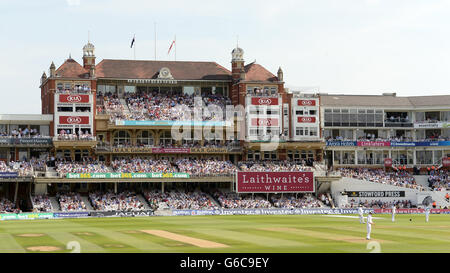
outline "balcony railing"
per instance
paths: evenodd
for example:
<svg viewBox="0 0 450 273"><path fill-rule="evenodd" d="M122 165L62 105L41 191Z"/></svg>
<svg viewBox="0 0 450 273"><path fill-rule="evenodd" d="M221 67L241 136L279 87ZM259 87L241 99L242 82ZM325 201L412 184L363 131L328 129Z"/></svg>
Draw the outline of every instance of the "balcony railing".
<svg viewBox="0 0 450 273"><path fill-rule="evenodd" d="M52 144L52 138L49 136L40 136L32 137L30 136L26 137L26 136L22 137L6 136L1 136L0 139L0 146L14 146L21 145L42 146L47 146Z"/></svg>
<svg viewBox="0 0 450 273"><path fill-rule="evenodd" d="M58 142L65 141L97 141L97 137L95 136L82 136L64 135L58 135L60 136L55 136L53 137L53 141L60 141Z"/></svg>
<svg viewBox="0 0 450 273"><path fill-rule="evenodd" d="M385 123L385 127L413 127L413 123L410 121L396 121L386 120Z"/></svg>
<svg viewBox="0 0 450 273"><path fill-rule="evenodd" d="M130 152L165 153L169 152L171 153L179 149L183 153L199 153L197 152L206 153L210 152L213 153L223 153L238 152L242 152L242 147L238 144L234 144L223 146L191 146L193 147L185 146L170 146L165 147L150 145L111 145L107 143L103 142L98 144L96 148L97 152Z"/></svg>

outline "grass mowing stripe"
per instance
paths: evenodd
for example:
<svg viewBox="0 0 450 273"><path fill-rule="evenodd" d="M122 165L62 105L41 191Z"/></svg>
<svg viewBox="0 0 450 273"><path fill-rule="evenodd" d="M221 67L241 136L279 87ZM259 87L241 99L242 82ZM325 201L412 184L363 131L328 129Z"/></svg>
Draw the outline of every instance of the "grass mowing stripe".
<svg viewBox="0 0 450 273"><path fill-rule="evenodd" d="M245 230L241 230L240 232L222 229L219 231L216 229L207 230L205 229L200 229L196 232L204 233L210 235L219 236L228 239L241 241L249 243L256 245L261 245L271 247L295 246L305 246L306 244L297 241L293 241L281 239L275 239L269 236L254 235L250 233L245 232Z"/></svg>
<svg viewBox="0 0 450 273"><path fill-rule="evenodd" d="M285 232L304 235L328 240L341 241L347 242L350 243L362 243L366 244L367 242L364 237L358 237L350 235L344 234L337 234L325 232L315 231L305 229L293 228L277 228L279 229L268 228L270 229L264 228L264 230L276 231L281 232ZM385 241L385 243L387 242L389 241Z"/></svg>
<svg viewBox="0 0 450 273"><path fill-rule="evenodd" d="M10 235L8 234L0 234L0 253L24 253L26 252L24 248Z"/></svg>
<svg viewBox="0 0 450 273"><path fill-rule="evenodd" d="M132 245L135 248L143 251L168 250L168 248L148 240L144 241L136 238L130 235L124 234L123 233L109 230L94 228L90 229L90 230L98 233L118 241L124 244Z"/></svg>
<svg viewBox="0 0 450 273"><path fill-rule="evenodd" d="M439 236L436 235L436 232L432 233L421 233L423 232L418 233L416 230L401 228L401 230L394 230L397 228L394 226L391 228L383 226L383 228L379 227L374 227L372 230L372 236L381 235L386 235L393 239L393 240L398 241L399 239L404 240L407 238L410 240L414 239L435 241L440 242L450 242L450 237L445 235ZM334 227L333 230L358 231L353 227Z"/></svg>
<svg viewBox="0 0 450 273"><path fill-rule="evenodd" d="M47 232L48 235L66 245L67 247L68 242L73 241L80 243L80 249L81 253L86 252L105 252L105 249L80 237L66 232Z"/></svg>
<svg viewBox="0 0 450 273"><path fill-rule="evenodd" d="M183 243L191 244L192 245L203 248L221 248L228 247L230 246L219 243L202 239L197 238L184 235L176 233L174 233L162 230L142 230L142 232L169 239L182 242Z"/></svg>
<svg viewBox="0 0 450 273"><path fill-rule="evenodd" d="M120 240L116 240L116 238L112 236L106 236L104 232L100 231L98 232L94 232L91 230L86 230L89 231L89 235L80 234L76 235L82 238L91 243L104 248L105 252L139 252L139 250L133 246L130 242L125 242Z"/></svg>
<svg viewBox="0 0 450 273"><path fill-rule="evenodd" d="M66 250L66 246L62 244L58 241L54 239L46 234L42 234L42 236L36 237L23 237L23 233L15 233L17 234L13 234L13 238L15 239L18 244L25 248L26 252L41 252L37 250L31 250L28 248L35 247L55 247L56 249L48 252L68 252L70 251Z"/></svg>

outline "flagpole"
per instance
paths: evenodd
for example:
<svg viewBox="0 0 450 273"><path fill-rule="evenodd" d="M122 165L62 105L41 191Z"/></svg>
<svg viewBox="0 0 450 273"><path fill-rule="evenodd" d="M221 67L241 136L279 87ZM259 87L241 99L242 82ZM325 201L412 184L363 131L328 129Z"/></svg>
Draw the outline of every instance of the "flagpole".
<svg viewBox="0 0 450 273"><path fill-rule="evenodd" d="M134 42L134 60L136 60L136 45L135 44L137 43ZM135 39L135 36L134 37Z"/></svg>
<svg viewBox="0 0 450 273"><path fill-rule="evenodd" d="M154 46L154 58L156 62L156 22L154 22L154 37L155 35L154 39L155 37L154 41L155 45Z"/></svg>
<svg viewBox="0 0 450 273"><path fill-rule="evenodd" d="M177 58L177 48L176 35L175 36L175 40L174 38L175 44L175 62Z"/></svg>

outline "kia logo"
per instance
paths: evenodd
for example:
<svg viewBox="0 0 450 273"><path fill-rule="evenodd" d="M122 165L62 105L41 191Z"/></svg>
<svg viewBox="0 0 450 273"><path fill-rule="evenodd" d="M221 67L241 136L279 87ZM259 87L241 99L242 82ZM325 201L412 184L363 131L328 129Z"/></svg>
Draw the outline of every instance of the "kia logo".
<svg viewBox="0 0 450 273"><path fill-rule="evenodd" d="M68 117L67 120L68 123L71 124L77 124L81 123L81 117Z"/></svg>
<svg viewBox="0 0 450 273"><path fill-rule="evenodd" d="M307 122L312 122L312 118L310 117L302 117L302 121Z"/></svg>
<svg viewBox="0 0 450 273"><path fill-rule="evenodd" d="M309 100L302 100L301 103L303 105L312 105L313 103L313 101Z"/></svg>
<svg viewBox="0 0 450 273"><path fill-rule="evenodd" d="M258 125L269 125L272 123L268 120L259 120L258 123Z"/></svg>
<svg viewBox="0 0 450 273"><path fill-rule="evenodd" d="M71 95L67 97L67 101L70 102L80 102L82 99L82 97L78 95Z"/></svg>
<svg viewBox="0 0 450 273"><path fill-rule="evenodd" d="M275 121L276 120L272 121L272 119L258 119L257 125L258 124L260 126L272 126L272 125Z"/></svg>
<svg viewBox="0 0 450 273"><path fill-rule="evenodd" d="M272 101L270 98L260 98L258 101L259 104L262 105L270 105Z"/></svg>

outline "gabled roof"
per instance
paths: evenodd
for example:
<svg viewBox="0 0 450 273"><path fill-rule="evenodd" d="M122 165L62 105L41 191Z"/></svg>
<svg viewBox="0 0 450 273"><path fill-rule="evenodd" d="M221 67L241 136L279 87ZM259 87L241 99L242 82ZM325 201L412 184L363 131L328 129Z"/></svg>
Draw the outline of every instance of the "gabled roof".
<svg viewBox="0 0 450 273"><path fill-rule="evenodd" d="M160 61L138 60L123 60L103 59L96 67L96 78L103 78L136 79L150 79L157 78L159 72L161 68L165 67L169 69L171 74L175 80L224 80L226 81L231 80L231 72L225 68L214 62L203 62L181 61Z"/></svg>
<svg viewBox="0 0 450 273"><path fill-rule="evenodd" d="M274 82L278 81L278 78L264 67L254 62L245 66L244 69L246 74L245 81L264 82Z"/></svg>
<svg viewBox="0 0 450 273"><path fill-rule="evenodd" d="M86 69L73 59L69 58L56 70L56 75L57 77L68 78L80 78L85 79L89 78L89 70Z"/></svg>

